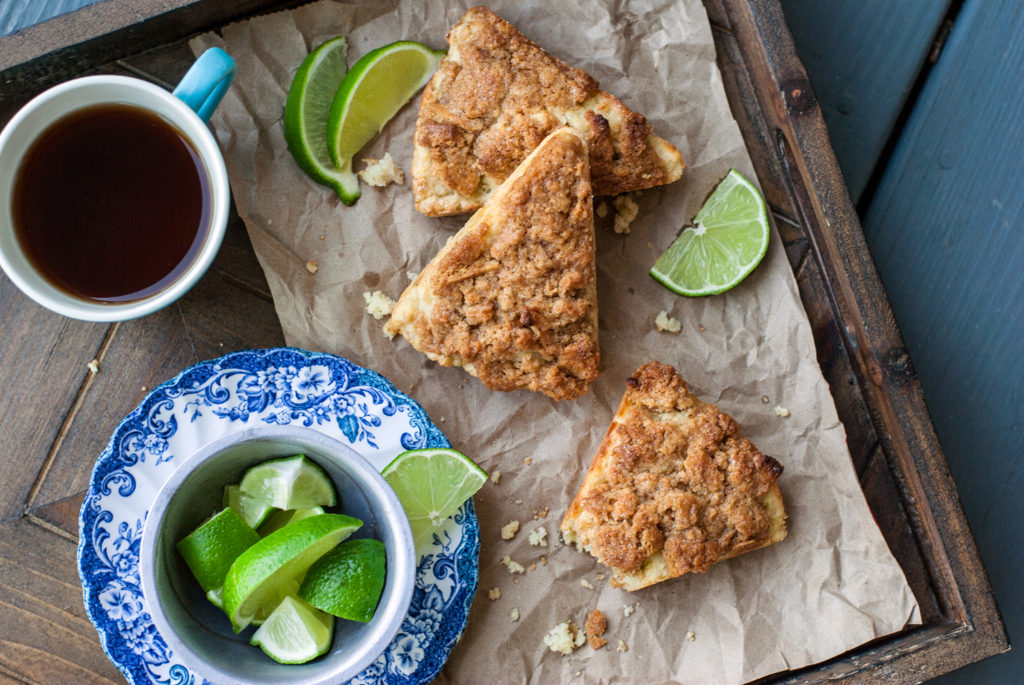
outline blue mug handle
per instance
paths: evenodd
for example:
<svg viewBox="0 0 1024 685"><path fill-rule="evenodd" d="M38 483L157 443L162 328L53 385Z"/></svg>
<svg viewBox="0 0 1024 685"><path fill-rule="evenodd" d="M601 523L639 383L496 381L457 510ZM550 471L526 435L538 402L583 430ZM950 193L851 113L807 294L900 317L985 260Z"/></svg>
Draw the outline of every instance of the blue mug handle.
<svg viewBox="0 0 1024 685"><path fill-rule="evenodd" d="M194 62L172 93L192 109L204 122L208 121L229 87L236 70L235 60L222 49L214 47L207 50Z"/></svg>

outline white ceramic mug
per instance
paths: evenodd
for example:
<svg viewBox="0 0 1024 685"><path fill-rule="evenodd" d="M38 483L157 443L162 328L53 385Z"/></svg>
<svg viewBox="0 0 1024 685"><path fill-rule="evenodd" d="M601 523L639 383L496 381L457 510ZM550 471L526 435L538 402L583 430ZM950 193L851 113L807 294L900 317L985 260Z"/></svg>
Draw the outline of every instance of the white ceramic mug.
<svg viewBox="0 0 1024 685"><path fill-rule="evenodd" d="M214 48L203 54L193 65L173 93L146 81L126 76L106 75L83 77L56 86L35 97L16 114L0 134L0 199L5 200L0 215L0 265L17 287L34 301L59 314L86 321L107 322L131 319L154 312L178 299L194 285L212 263L224 236L230 207L230 190L223 157L215 139L205 123L226 91L235 71L234 60L221 50ZM55 285L41 274L26 255L17 237L12 209L12 195L21 162L34 143L50 126L70 113L83 108L105 104L123 104L147 110L169 123L191 143L208 177L210 201L210 213L204 241L192 260L172 283L145 298L121 302L108 302L76 296Z"/></svg>

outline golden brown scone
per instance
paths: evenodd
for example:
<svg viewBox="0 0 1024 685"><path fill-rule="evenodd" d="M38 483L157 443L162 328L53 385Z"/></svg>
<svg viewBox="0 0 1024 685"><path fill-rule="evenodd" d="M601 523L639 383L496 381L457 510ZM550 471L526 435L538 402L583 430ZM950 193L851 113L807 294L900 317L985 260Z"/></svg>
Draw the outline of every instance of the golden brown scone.
<svg viewBox="0 0 1024 685"><path fill-rule="evenodd" d="M595 247L588 159L585 143L569 128L564 127L551 133L522 163L485 204L414 279L400 297L384 330L390 335L400 333L415 348L444 366L461 366L495 390L527 389L541 392L555 399L574 399L587 392L599 372Z"/></svg>
<svg viewBox="0 0 1024 685"><path fill-rule="evenodd" d="M627 390L584 480L561 525L564 540L593 555L613 570L612 584L631 591L690 572L704 572L715 562L780 541L786 537L786 516L777 480L784 468L774 458L764 455L740 433L739 425L728 415L696 398L672 366L649 361L627 379Z"/></svg>
<svg viewBox="0 0 1024 685"><path fill-rule="evenodd" d="M680 178L685 165L677 148L653 134L645 117L627 108L615 97L599 89L599 83L585 73L554 58L485 6L470 9L448 34L449 52L423 91L416 128L412 175L416 209L431 217L477 210L495 189L550 132L563 125L571 126L588 144L594 195L613 195L672 182Z"/></svg>

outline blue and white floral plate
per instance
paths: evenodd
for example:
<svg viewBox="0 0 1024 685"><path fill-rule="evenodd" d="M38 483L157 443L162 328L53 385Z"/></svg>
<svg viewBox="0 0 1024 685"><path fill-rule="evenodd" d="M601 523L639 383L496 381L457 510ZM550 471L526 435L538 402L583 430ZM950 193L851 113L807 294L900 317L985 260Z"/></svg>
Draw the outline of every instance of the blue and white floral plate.
<svg viewBox="0 0 1024 685"><path fill-rule="evenodd" d="M260 424L287 424L307 426L349 444L380 470L405 449L449 446L448 440L419 405L378 374L336 356L286 348L239 352L193 366L151 392L120 424L96 464L80 517L79 571L84 587L84 603L108 656L132 683L198 684L203 679L178 661L153 625L140 584L138 558L141 535L149 505L172 472L203 445L238 430ZM465 626L478 581L479 527L470 499L434 538L433 548L419 558L416 584L410 610L395 640L373 664L349 682L355 684L383 683L394 685L429 682L438 673Z"/></svg>

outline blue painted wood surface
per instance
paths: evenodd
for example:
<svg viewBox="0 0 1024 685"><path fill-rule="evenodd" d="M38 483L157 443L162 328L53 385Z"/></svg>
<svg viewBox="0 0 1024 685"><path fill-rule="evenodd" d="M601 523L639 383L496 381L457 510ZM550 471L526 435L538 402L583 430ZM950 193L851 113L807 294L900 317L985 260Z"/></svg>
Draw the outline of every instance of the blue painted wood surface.
<svg viewBox="0 0 1024 685"><path fill-rule="evenodd" d="M1024 9L1019 1L968 0L958 14L950 38L917 101L863 222L867 238L921 381L924 393L1011 637L1024 636L1024 494L1021 490L1024 468L1024 176ZM1024 650L1015 650L942 678L943 683L1024 682Z"/></svg>
<svg viewBox="0 0 1024 685"><path fill-rule="evenodd" d="M860 199L933 43L933 39L950 4L949 0L781 0L786 18L822 109L835 152L854 202Z"/></svg>

